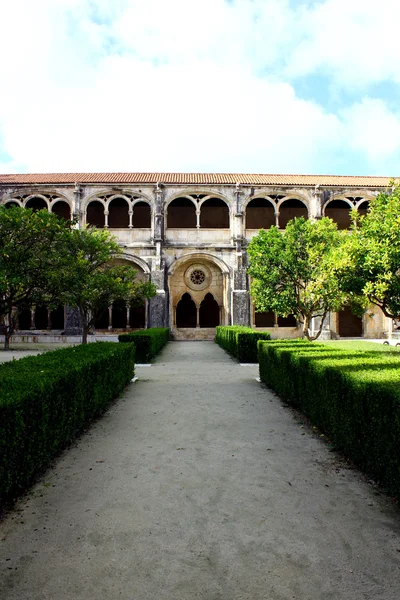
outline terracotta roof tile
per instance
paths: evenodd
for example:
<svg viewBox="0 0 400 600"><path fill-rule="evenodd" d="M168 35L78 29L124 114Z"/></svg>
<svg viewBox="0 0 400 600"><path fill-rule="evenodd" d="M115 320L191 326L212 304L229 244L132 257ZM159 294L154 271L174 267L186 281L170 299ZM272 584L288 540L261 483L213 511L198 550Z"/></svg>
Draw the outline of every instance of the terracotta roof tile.
<svg viewBox="0 0 400 600"><path fill-rule="evenodd" d="M379 187L386 187L392 178L373 176L346 176L324 175L303 175L223 173L50 173L48 174L0 174L0 185L37 184L72 184L76 182L83 184L154 184L158 182L166 184L190 184L205 185L209 184L226 185L234 185L238 182L244 185L285 185L314 186L318 184L322 186Z"/></svg>

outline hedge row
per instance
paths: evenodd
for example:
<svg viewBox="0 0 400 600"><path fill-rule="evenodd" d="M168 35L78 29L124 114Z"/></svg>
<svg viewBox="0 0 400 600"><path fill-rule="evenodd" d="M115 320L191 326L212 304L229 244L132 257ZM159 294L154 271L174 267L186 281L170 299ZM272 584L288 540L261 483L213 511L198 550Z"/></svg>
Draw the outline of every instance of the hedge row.
<svg viewBox="0 0 400 600"><path fill-rule="evenodd" d="M279 394L281 398L297 406L317 426L330 437L333 443L365 471L395 495L400 497L400 354L394 350L383 352L374 343L362 346L355 344L323 344L300 341L259 342L259 360L261 380Z"/></svg>
<svg viewBox="0 0 400 600"><path fill-rule="evenodd" d="M169 340L170 337L169 328L151 328L126 334L122 334L118 336L119 342L129 343L134 342L136 349L136 362L144 364L147 363L159 353Z"/></svg>
<svg viewBox="0 0 400 600"><path fill-rule="evenodd" d="M270 340L270 334L267 332L262 332L256 331L248 327L238 326L216 326L216 333L215 342L234 356L242 363L254 363L258 362L257 343L260 340Z"/></svg>
<svg viewBox="0 0 400 600"><path fill-rule="evenodd" d="M5 363L0 366L0 500L13 497L28 487L38 473L48 467L52 458L64 448L121 393L133 376L134 372L135 349L133 345L124 345L102 342L57 350L40 355Z"/></svg>

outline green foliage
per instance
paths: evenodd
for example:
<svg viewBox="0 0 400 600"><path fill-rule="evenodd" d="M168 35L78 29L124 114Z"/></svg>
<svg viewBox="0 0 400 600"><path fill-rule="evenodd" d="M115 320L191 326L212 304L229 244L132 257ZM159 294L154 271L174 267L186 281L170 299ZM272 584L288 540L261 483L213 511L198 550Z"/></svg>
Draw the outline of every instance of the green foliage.
<svg viewBox="0 0 400 600"><path fill-rule="evenodd" d="M7 208L0 206L0 322L4 319L5 327L5 347L8 348L9 340L17 324L18 315L21 310L34 304L57 304L58 282L61 270L60 264L62 255L62 240L70 225L47 210L34 211L18 207Z"/></svg>
<svg viewBox="0 0 400 600"><path fill-rule="evenodd" d="M47 468L52 458L70 443L89 423L106 409L110 402L118 396L133 377L134 371L135 349L133 345L122 345L104 342L53 351L34 357L29 357L0 365L0 498L11 497L26 489L37 474Z"/></svg>
<svg viewBox="0 0 400 600"><path fill-rule="evenodd" d="M281 398L293 404L306 414L314 424L330 437L333 443L369 474L395 494L400 496L400 355L397 350L372 343L353 345L346 343L311 344L307 341L259 342L260 377L263 382L279 394Z"/></svg>
<svg viewBox="0 0 400 600"><path fill-rule="evenodd" d="M356 298L363 299L380 307L386 316L400 319L400 186L394 186L391 192L382 192L375 198L371 200L369 210L366 215L359 217L355 211L353 215L353 227L351 235L347 237L346 244L336 258L335 269L342 279L342 286L345 292L349 292Z"/></svg>
<svg viewBox="0 0 400 600"><path fill-rule="evenodd" d="M240 363L254 363L258 362L257 347L258 340L269 340L271 335L267 332L256 331L250 328L241 326L217 326L216 333L215 342L238 359Z"/></svg>
<svg viewBox="0 0 400 600"><path fill-rule="evenodd" d="M152 298L157 291L153 283L136 281L136 271L129 266L111 263L122 253L114 237L107 231L93 228L71 230L65 237L65 263L63 268L62 287L60 294L60 301L70 306L77 307L81 315L83 331L82 342L86 343L88 334L98 316L112 304L114 300L124 300L128 305L135 306L142 304L146 298Z"/></svg>
<svg viewBox="0 0 400 600"><path fill-rule="evenodd" d="M170 335L169 328L149 328L149 329L137 331L126 334L122 334L118 336L119 342L128 343L134 343L136 350L136 362L146 364L159 353L169 340Z"/></svg>
<svg viewBox="0 0 400 600"><path fill-rule="evenodd" d="M332 251L342 243L344 233L338 231L335 223L327 217L315 222L301 218L297 218L289 222L284 233L274 226L267 230L260 230L259 234L253 238L248 247L248 252L250 259L249 274L252 278L251 294L257 311L272 311L281 316L295 315L303 325L304 335L310 339L316 339L322 330L323 320L329 311L339 311L347 301L347 297L340 287L338 278L332 266ZM311 338L310 325L312 317L321 317L321 323L316 335Z"/></svg>

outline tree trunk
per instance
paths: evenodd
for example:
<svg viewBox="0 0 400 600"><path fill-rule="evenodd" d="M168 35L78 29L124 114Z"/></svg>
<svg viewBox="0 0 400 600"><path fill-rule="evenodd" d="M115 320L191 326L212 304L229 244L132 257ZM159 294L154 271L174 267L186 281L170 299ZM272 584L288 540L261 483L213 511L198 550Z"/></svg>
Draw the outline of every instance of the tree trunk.
<svg viewBox="0 0 400 600"><path fill-rule="evenodd" d="M5 328L5 334L4 349L5 351L9 350L10 344L10 340L11 336L8 325Z"/></svg>
<svg viewBox="0 0 400 600"><path fill-rule="evenodd" d="M87 344L88 328L87 320L87 315L83 309L79 308L80 316L81 316L82 328L82 344Z"/></svg>
<svg viewBox="0 0 400 600"><path fill-rule="evenodd" d="M314 341L318 339L322 331L323 325L326 316L326 312L322 317L320 321L320 325L318 331L313 335L311 335L311 333L309 329L311 323L312 317L312 315L305 316L304 318L303 333L303 337L305 337L310 341Z"/></svg>

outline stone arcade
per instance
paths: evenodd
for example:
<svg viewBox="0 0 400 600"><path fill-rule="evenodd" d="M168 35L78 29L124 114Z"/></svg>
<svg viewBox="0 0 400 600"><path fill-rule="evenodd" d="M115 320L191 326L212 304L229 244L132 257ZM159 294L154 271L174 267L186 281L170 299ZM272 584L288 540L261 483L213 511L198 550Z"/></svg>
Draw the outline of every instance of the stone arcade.
<svg viewBox="0 0 400 600"><path fill-rule="evenodd" d="M349 210L355 206L361 213L367 210L369 200L388 186L389 178L370 177L198 173L71 173L67 174L28 174L0 175L0 204L14 204L35 209L45 208L64 218L76 218L80 226L91 225L108 228L123 249L122 261L137 270L140 277L151 279L157 286L157 296L141 309L130 310L116 302L96 325L96 330L106 332L145 327L169 326L175 339L209 339L213 337L215 326L219 324L236 324L267 328L274 337L298 337L299 329L294 317L280 318L268 313L255 313L249 294L246 246L260 228L267 228L275 224L283 230L291 218L301 215L314 220L329 215L342 230L349 226ZM347 309L337 314L331 314L324 327L324 337L381 337L388 334L391 323L377 310L369 312L361 319L354 318ZM51 312L44 307L32 307L31 311L21 315L19 326L20 331L40 331L47 330L73 332L79 325L73 312L63 307Z"/></svg>

